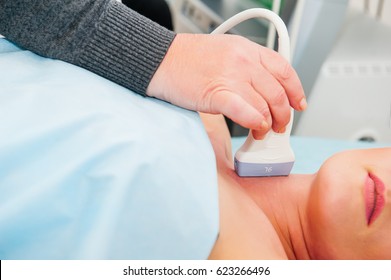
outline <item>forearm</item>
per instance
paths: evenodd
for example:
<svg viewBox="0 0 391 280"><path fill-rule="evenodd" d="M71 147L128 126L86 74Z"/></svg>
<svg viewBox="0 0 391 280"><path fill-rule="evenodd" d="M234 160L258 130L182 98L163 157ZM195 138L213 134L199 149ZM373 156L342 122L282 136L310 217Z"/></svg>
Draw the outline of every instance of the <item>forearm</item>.
<svg viewBox="0 0 391 280"><path fill-rule="evenodd" d="M0 0L0 33L8 39L25 48L44 56L63 60L82 67L113 81L138 93L144 94L152 77L165 55L169 46L174 38L175 34L143 17L114 0Z"/></svg>

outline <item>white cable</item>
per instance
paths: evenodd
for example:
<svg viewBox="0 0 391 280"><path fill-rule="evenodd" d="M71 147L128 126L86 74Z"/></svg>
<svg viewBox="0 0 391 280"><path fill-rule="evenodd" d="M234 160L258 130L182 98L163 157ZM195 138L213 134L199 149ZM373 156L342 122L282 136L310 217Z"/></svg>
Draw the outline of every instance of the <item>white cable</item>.
<svg viewBox="0 0 391 280"><path fill-rule="evenodd" d="M274 49L275 38L276 32L275 26L273 24L269 24L268 34L267 38L267 42L266 46L269 48ZM278 15L280 10L281 4L281 0L274 0L272 6L272 11Z"/></svg>
<svg viewBox="0 0 391 280"><path fill-rule="evenodd" d="M298 0L296 4L292 18L290 25L290 37L291 43L290 41L291 48L290 46L292 58L293 63L295 63L296 54L295 53L298 40L299 36L299 32L302 21L304 10L304 8L306 0Z"/></svg>
<svg viewBox="0 0 391 280"><path fill-rule="evenodd" d="M285 24L279 16L275 13L269 10L261 8L252 8L239 13L232 17L227 20L214 30L211 34L223 34L225 33L240 23L246 20L253 18L264 18L268 20L273 23L277 31L278 37L278 52L289 62L291 61L290 52L290 41L287 29Z"/></svg>

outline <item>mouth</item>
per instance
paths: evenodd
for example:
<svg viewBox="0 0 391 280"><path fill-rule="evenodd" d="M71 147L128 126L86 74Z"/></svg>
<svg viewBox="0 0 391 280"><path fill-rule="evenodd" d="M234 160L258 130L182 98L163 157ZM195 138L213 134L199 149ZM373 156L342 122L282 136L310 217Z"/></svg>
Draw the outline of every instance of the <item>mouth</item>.
<svg viewBox="0 0 391 280"><path fill-rule="evenodd" d="M372 224L380 215L385 205L385 195L384 197L385 188L384 183L377 177L373 174L369 173L365 181L364 193L365 199L366 214L367 222L368 226Z"/></svg>

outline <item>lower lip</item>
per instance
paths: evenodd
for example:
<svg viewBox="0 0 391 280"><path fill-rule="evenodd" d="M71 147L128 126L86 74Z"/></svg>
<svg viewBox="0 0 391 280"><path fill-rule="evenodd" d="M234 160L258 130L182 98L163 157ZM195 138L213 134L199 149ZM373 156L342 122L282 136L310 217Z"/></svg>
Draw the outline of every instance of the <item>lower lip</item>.
<svg viewBox="0 0 391 280"><path fill-rule="evenodd" d="M365 190L366 216L368 225L372 224L379 216L384 208L385 204L385 199L384 195L385 187L383 182L379 178L372 174L368 174L365 183Z"/></svg>

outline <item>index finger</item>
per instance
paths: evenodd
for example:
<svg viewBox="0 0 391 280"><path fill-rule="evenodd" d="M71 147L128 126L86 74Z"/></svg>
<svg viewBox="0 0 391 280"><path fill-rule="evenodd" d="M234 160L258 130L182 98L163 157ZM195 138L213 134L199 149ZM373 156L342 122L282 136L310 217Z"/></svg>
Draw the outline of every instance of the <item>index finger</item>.
<svg viewBox="0 0 391 280"><path fill-rule="evenodd" d="M265 67L284 88L287 96L289 100L291 107L299 111L306 110L307 104L303 88L300 80L296 72L288 61L275 51L261 46L262 50L260 54L260 60L261 64Z"/></svg>

